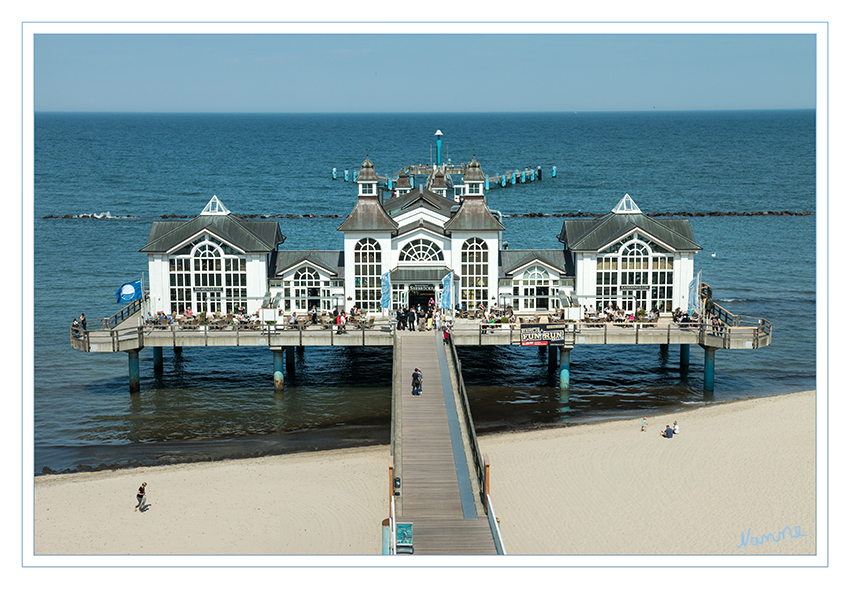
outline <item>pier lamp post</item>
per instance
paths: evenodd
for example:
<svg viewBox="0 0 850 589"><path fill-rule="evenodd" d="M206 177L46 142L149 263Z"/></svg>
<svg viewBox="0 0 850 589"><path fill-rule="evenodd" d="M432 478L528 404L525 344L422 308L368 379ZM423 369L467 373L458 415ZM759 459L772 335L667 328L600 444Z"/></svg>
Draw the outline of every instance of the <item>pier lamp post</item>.
<svg viewBox="0 0 850 589"><path fill-rule="evenodd" d="M443 133L438 129L435 134L437 137L437 166L440 167L441 165L441 138Z"/></svg>

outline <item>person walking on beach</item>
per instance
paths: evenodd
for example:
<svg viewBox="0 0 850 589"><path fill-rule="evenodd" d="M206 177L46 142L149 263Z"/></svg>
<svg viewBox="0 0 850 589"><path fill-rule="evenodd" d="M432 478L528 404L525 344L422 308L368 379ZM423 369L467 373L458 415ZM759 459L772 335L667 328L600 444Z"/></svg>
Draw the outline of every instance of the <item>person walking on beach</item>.
<svg viewBox="0 0 850 589"><path fill-rule="evenodd" d="M139 510L143 511L145 503L145 488L147 483L143 482L138 491L136 496L137 500L137 505L133 511Z"/></svg>
<svg viewBox="0 0 850 589"><path fill-rule="evenodd" d="M645 432L646 431L647 423L647 417L643 417L642 419L641 426L641 432Z"/></svg>
<svg viewBox="0 0 850 589"><path fill-rule="evenodd" d="M423 375L418 366L414 371L412 375L412 396L420 396L422 391L422 387Z"/></svg>

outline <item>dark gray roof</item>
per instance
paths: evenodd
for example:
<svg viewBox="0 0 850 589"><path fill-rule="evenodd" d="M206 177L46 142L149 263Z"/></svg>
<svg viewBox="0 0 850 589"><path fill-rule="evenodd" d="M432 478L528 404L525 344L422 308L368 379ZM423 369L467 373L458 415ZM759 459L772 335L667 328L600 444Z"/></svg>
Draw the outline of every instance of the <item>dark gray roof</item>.
<svg viewBox="0 0 850 589"><path fill-rule="evenodd" d="M464 182L474 181L477 182L484 182L485 179L482 171L481 170L480 165L477 161L474 156L463 176Z"/></svg>
<svg viewBox="0 0 850 589"><path fill-rule="evenodd" d="M352 212L344 222L339 226L338 231L394 232L398 227L397 223L386 213L377 195L363 195L358 197L356 204Z"/></svg>
<svg viewBox="0 0 850 589"><path fill-rule="evenodd" d="M499 252L500 256L500 277L509 277L518 269L532 262L540 261L558 269L567 276L575 276L575 269L572 261L572 257L569 253L562 249L554 250L539 250L527 249L525 250L502 250Z"/></svg>
<svg viewBox="0 0 850 589"><path fill-rule="evenodd" d="M400 283L423 282L437 282L442 280L451 270L445 266L439 267L434 267L423 266L419 267L398 267L390 271L390 281Z"/></svg>
<svg viewBox="0 0 850 589"><path fill-rule="evenodd" d="M267 253L275 250L285 239L280 230L278 222L273 220L244 220L233 214L226 215L201 215L189 221L153 221L147 244L139 251L147 253L165 253L203 231L207 231L222 240L247 253Z"/></svg>
<svg viewBox="0 0 850 589"><path fill-rule="evenodd" d="M483 195L467 195L463 200L460 208L445 226L445 232L448 234L454 231L504 231L504 226L495 218L490 210L485 203Z"/></svg>
<svg viewBox="0 0 850 589"><path fill-rule="evenodd" d="M362 163L360 171L357 176L357 181L360 182L362 181L377 182L377 176L374 169L374 166L367 156L366 160Z"/></svg>
<svg viewBox="0 0 850 589"><path fill-rule="evenodd" d="M310 262L317 266L326 270L332 275L340 277L344 276L344 251L322 251L313 249L308 251L287 251L281 250L277 252L277 258L275 268L275 275L279 275L280 273L306 262Z"/></svg>
<svg viewBox="0 0 850 589"><path fill-rule="evenodd" d="M446 180L445 176L442 171L438 169L435 173L431 186L431 188L447 188Z"/></svg>
<svg viewBox="0 0 850 589"><path fill-rule="evenodd" d="M402 170L400 174L399 173L399 178L396 184L396 188L409 188L411 187L408 175Z"/></svg>
<svg viewBox="0 0 850 589"><path fill-rule="evenodd" d="M396 235L400 236L420 228L424 228L440 235L444 235L443 227L436 224L420 218L415 222L399 227Z"/></svg>
<svg viewBox="0 0 850 589"><path fill-rule="evenodd" d="M608 244L636 229L640 229L659 241L670 246L677 251L697 251L702 249L694 240L692 229L688 220L668 219L654 219L642 214L619 214L609 213L594 220L580 219L569 219L565 220L558 238L570 251L599 251Z"/></svg>
<svg viewBox="0 0 850 589"><path fill-rule="evenodd" d="M418 207L423 207L447 217L451 216L451 208L457 204L453 199L444 197L429 190L421 184L409 192L384 201L383 206L384 210L392 217L402 214Z"/></svg>

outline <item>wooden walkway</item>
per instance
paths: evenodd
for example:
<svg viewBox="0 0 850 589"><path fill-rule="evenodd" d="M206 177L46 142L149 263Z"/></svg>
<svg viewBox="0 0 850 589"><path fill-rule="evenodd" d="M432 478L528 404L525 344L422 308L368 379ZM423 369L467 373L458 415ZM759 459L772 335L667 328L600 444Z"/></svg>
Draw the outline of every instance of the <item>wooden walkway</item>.
<svg viewBox="0 0 850 589"><path fill-rule="evenodd" d="M400 388L395 394L401 413L400 421L395 433L395 445L400 445L402 489L400 507L396 514L398 522L413 523L413 538L414 554L496 554L495 543L478 496L477 485L470 480L468 464L448 371L440 372L446 365L444 346L434 332L399 332ZM417 366L424 374L422 396L411 395L410 376Z"/></svg>

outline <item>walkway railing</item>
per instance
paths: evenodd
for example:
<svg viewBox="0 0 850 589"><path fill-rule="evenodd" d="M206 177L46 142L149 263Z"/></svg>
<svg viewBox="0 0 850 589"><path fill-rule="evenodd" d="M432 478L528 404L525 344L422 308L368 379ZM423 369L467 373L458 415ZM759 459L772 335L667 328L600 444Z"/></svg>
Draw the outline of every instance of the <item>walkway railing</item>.
<svg viewBox="0 0 850 589"><path fill-rule="evenodd" d="M479 491L482 503L487 510L487 497L489 493L489 462L486 456L481 453L478 443L466 390L461 371L461 365L451 334L448 339L448 347L453 365L455 378L459 389L464 422L470 443Z"/></svg>
<svg viewBox="0 0 850 589"><path fill-rule="evenodd" d="M692 336L692 342L726 348L735 347L750 347L735 345L745 340L753 342L752 348L768 346L772 336L772 324L764 319L730 315L733 324L722 323L718 326L713 326L709 323L633 322L586 321L582 322L540 322L552 328L563 326L565 331L565 344L572 345L582 343L579 338L586 337L593 339L586 343L619 344L631 343L642 344L675 343L680 336ZM495 339L513 345L521 344L522 323L466 323L459 321L453 328L454 335L465 337L464 343L468 343L471 335L478 345L493 344Z"/></svg>

